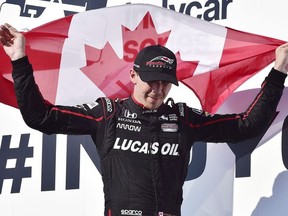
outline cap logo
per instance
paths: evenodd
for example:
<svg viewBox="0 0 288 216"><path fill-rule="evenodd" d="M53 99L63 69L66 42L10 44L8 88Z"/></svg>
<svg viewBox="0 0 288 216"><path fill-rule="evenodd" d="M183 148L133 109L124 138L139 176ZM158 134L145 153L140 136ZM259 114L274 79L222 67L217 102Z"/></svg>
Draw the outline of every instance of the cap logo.
<svg viewBox="0 0 288 216"><path fill-rule="evenodd" d="M156 57L151 60L147 62L146 61L146 66L155 67L161 67L170 69L173 68L174 59L171 59L165 56L158 56Z"/></svg>

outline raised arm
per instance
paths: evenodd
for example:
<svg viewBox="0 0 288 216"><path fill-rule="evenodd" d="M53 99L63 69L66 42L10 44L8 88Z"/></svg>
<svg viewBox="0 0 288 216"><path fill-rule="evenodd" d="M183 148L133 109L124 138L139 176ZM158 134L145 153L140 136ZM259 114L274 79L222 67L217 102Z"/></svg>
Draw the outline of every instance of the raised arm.
<svg viewBox="0 0 288 216"><path fill-rule="evenodd" d="M237 114L226 114L222 115L218 114L213 115L209 115L200 112L196 112L191 109L190 112L189 124L192 129L191 136L198 140L212 142L236 142L256 136L265 131L270 125L276 114L276 110L284 89L284 82L286 78L288 69L288 43L278 47L275 52L276 59L274 66L264 81L258 94L245 112Z"/></svg>
<svg viewBox="0 0 288 216"><path fill-rule="evenodd" d="M95 105L85 104L78 106L56 106L50 103L43 98L35 82L33 74L33 68L29 61L25 51L25 39L24 35L8 24L0 25L0 40L6 53L10 57L13 68L12 76L14 81L14 86L19 109L20 109L22 116L27 125L33 128L48 134L54 133L75 134L96 134L99 121L103 120L103 108L100 100L98 105L98 102L93 102Z"/></svg>

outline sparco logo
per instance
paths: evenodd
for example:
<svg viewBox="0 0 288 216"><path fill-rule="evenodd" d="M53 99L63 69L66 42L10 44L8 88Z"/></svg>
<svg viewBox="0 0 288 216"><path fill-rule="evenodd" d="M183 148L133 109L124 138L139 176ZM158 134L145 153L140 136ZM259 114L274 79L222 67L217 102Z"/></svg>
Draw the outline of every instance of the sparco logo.
<svg viewBox="0 0 288 216"><path fill-rule="evenodd" d="M110 100L107 98L105 98L107 109L108 112L112 112L113 109L112 106L111 100Z"/></svg>
<svg viewBox="0 0 288 216"><path fill-rule="evenodd" d="M122 209L121 211L121 215L128 216L128 215L131 216L142 216L142 211L140 210L132 210Z"/></svg>
<svg viewBox="0 0 288 216"><path fill-rule="evenodd" d="M184 108L184 104L182 103L180 103L178 104L179 108L179 115L182 117L186 116L185 115Z"/></svg>

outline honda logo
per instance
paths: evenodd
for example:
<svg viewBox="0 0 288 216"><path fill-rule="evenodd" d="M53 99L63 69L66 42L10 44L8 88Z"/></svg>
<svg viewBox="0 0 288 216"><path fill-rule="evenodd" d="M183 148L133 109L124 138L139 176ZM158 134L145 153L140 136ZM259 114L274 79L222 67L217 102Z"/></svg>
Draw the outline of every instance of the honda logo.
<svg viewBox="0 0 288 216"><path fill-rule="evenodd" d="M137 114L136 113L132 113L128 110L125 110L124 115L126 118L135 119L137 118Z"/></svg>

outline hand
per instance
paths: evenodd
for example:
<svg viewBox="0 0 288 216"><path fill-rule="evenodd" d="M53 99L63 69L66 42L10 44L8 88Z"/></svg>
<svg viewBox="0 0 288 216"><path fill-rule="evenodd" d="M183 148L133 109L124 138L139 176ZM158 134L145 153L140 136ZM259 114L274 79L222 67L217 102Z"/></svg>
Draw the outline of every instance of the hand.
<svg viewBox="0 0 288 216"><path fill-rule="evenodd" d="M287 43L278 47L275 52L276 56L274 68L279 71L285 73L287 73L288 71L288 43Z"/></svg>
<svg viewBox="0 0 288 216"><path fill-rule="evenodd" d="M7 23L3 25L0 25L0 41L6 53L10 58L13 61L23 57L26 55L25 52L25 47L26 41L24 35L8 24Z"/></svg>

